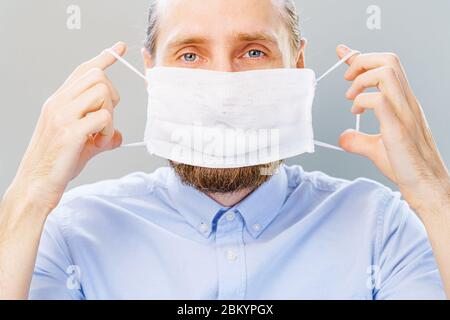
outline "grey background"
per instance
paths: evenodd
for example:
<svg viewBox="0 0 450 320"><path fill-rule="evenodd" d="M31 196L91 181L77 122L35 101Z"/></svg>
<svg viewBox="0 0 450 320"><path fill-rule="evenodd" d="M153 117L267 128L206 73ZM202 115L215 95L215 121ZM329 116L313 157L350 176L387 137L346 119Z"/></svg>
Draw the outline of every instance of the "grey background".
<svg viewBox="0 0 450 320"><path fill-rule="evenodd" d="M52 94L78 64L90 58L119 40L125 41L130 47L127 59L143 70L140 52L145 33L148 0L120 1L96 0L0 0L0 111L0 195L4 192L13 177L31 136L43 102ZM308 39L307 64L319 74L336 62L335 46L342 42L364 52L375 51L393 51L400 55L416 94L421 101L441 152L448 165L450 157L449 127L450 105L448 97L450 90L450 21L447 16L450 11L450 0L421 1L400 0L302 0L297 2L302 18L303 33ZM349 84L342 79L343 67L320 84L314 107L315 132L318 139L336 144L341 131L354 126L354 118L349 112L351 105L343 96ZM108 73L122 95L122 101L117 110L116 121L117 127L123 132L126 142L141 141L144 132L146 107L146 93L142 80L118 63ZM111 152L101 155L91 161L81 175L71 183L71 187L104 179L117 178L134 171L151 171L166 164L165 160L149 156L144 149L129 149ZM319 170L335 176L350 179L362 176L374 179L393 187L368 160L357 156L321 149L312 155L302 155L287 162L291 164L300 164L307 170ZM382 30L369 30L366 25L368 16L366 10L369 5L379 5L382 11ZM67 7L76 3L81 9L81 30L70 30L66 27ZM362 130L371 133L377 132L378 125L374 115L363 115Z"/></svg>

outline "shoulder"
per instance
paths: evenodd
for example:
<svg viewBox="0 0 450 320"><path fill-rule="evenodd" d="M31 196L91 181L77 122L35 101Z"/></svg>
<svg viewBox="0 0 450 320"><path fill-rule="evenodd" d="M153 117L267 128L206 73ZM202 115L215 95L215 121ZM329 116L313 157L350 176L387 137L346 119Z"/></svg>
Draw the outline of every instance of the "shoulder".
<svg viewBox="0 0 450 320"><path fill-rule="evenodd" d="M137 199L142 198L149 202L163 201L162 200L167 192L167 177L171 168L164 167L159 169L152 173L135 172L121 178L102 181L77 187L65 193L57 207L50 215L53 219L59 220L61 223L76 214L78 216L85 214L96 216L102 213L110 214L115 209L127 208L130 202L129 199Z"/></svg>
<svg viewBox="0 0 450 320"><path fill-rule="evenodd" d="M313 190L330 194L351 192L352 193L360 194L363 196L369 193L375 193L382 198L388 198L397 197L399 193L376 181L367 178L361 177L351 180L334 177L319 171L309 171L311 172L304 171L302 167L298 166L285 166L286 171L289 183L291 188L298 188L305 184L309 185Z"/></svg>
<svg viewBox="0 0 450 320"><path fill-rule="evenodd" d="M361 177L353 180L349 180L332 177L322 172L306 172L299 166L285 168L289 178L292 201L295 203L306 202L310 211L310 215L316 215L324 225L329 225L335 232L340 225L344 231L349 233L355 241L362 243L367 240L374 245L375 252L379 255L388 240L399 241L401 236L426 242L426 233L423 224L405 200L402 199L401 193L373 180Z"/></svg>
<svg viewBox="0 0 450 320"><path fill-rule="evenodd" d="M87 196L112 197L128 197L139 196L151 193L155 191L155 189L166 187L166 179L169 172L169 168L163 167L150 174L139 172L132 173L121 178L101 181L91 184L83 185L75 188L65 193L61 201L62 204L68 203L75 199L77 199Z"/></svg>
<svg viewBox="0 0 450 320"><path fill-rule="evenodd" d="M306 172L299 166L286 167L291 194L296 194L306 193L319 204L327 202L333 210L338 211L339 207L348 216L358 217L358 219L364 219L369 215L376 220L377 219L384 220L386 215L392 215L400 205L405 205L401 198L401 194L378 182L367 178L361 177L351 180L343 179L334 177L322 172L316 171Z"/></svg>

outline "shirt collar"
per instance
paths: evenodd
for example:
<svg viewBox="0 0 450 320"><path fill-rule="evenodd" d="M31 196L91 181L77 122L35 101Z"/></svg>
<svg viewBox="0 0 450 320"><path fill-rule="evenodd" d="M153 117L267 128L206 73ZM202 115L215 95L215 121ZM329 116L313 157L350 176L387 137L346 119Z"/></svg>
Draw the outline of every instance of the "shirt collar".
<svg viewBox="0 0 450 320"><path fill-rule="evenodd" d="M256 239L269 225L279 213L287 197L288 185L288 180L285 168L282 164L275 174L265 183L253 192L246 198L235 206L244 218L248 232Z"/></svg>
<svg viewBox="0 0 450 320"><path fill-rule="evenodd" d="M252 236L256 238L262 233L278 214L286 199L288 184L287 177L284 166L280 166L276 173L265 183L238 204L232 208L225 208L205 194L190 186L183 184L172 168L168 177L167 183L169 195L174 206L193 227L206 238L210 236L215 226L216 218L224 212L231 210L239 211L245 222L247 229Z"/></svg>
<svg viewBox="0 0 450 320"><path fill-rule="evenodd" d="M223 207L205 194L190 186L183 184L173 169L171 167L167 182L168 190L172 203L179 213L197 230L204 236L208 238L212 232L214 219L217 214L223 210Z"/></svg>

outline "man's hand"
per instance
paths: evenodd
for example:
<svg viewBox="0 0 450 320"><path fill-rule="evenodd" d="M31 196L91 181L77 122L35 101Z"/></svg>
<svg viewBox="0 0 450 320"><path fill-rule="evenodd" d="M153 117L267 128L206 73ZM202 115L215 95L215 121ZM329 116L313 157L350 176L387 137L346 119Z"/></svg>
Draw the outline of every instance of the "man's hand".
<svg viewBox="0 0 450 320"><path fill-rule="evenodd" d="M385 175L397 184L404 198L422 220L426 228L446 291L447 297L450 298L450 179L448 171L438 151L421 107L410 87L403 68L397 56L389 53L357 55L348 61L349 68L345 75L345 79L353 82L347 93L347 98L354 101L352 109L353 114L361 114L367 109L373 109L380 123L380 134L374 135L368 135L351 130L347 131L341 136L340 143L345 150L365 156L372 160ZM351 49L341 45L337 50L339 57L344 57ZM378 88L376 92L363 92L369 88Z"/></svg>
<svg viewBox="0 0 450 320"><path fill-rule="evenodd" d="M113 126L113 114L115 106L119 103L119 95L103 71L117 60L105 50L102 54L78 67L58 91L48 99L44 106L33 136L14 180L0 204L0 299L27 299L41 234L48 215L58 203L68 183L79 174L89 159L101 152L118 147L121 143L121 135ZM126 46L122 43L118 43L113 48L120 56L126 52Z"/></svg>
<svg viewBox="0 0 450 320"><path fill-rule="evenodd" d="M89 160L98 153L118 147L122 140L120 132L113 127L113 117L114 109L120 99L119 94L105 74L105 70L117 60L109 53L105 51L100 55L78 67L56 93L48 99L44 105L35 131L30 144L11 187L17 196L26 197L43 207L53 209L59 201L68 183L79 174ZM127 49L124 43L118 43L113 48L119 55L123 55Z"/></svg>
<svg viewBox="0 0 450 320"><path fill-rule="evenodd" d="M422 219L450 205L450 177L436 146L421 107L413 93L408 82L403 68L397 56L390 53L357 54L348 61L349 67L345 75L345 79L353 82L347 93L347 98L354 101L352 109L353 114L361 114L367 109L373 109L380 123L380 134L374 135L368 135L351 130L346 131L341 137L340 144L347 151L365 156L372 160L379 169L398 186L404 198ZM340 59L350 52L349 48L342 45L336 49ZM378 88L377 92L363 92L369 88Z"/></svg>

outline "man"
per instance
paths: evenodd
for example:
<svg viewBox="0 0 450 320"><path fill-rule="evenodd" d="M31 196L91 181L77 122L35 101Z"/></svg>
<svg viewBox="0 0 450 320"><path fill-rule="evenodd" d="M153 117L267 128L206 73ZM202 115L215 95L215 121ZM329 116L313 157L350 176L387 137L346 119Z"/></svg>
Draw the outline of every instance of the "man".
<svg viewBox="0 0 450 320"><path fill-rule="evenodd" d="M372 108L381 123L381 135L369 136L352 131L344 132L340 141L344 150L368 157L399 187L403 197L370 180L360 179L351 182L274 163L262 167L277 168L272 176L260 175L261 166L232 169L209 169L174 163L151 174L136 173L116 181L106 181L72 190L62 197L68 182L79 174L89 159L102 152L121 146L121 134L114 128L112 116L120 96L104 71L116 61L107 51L95 58L80 66L45 104L34 135L16 177L4 197L0 213L0 298L125 299L129 298L246 299L384 299L445 298L442 280L450 291L449 225L450 191L449 175L434 143L419 103L412 92L398 58L392 54L360 54L350 59L346 79L353 82L346 96L354 101L353 112L359 114ZM147 67L164 66L206 69L229 72L288 67L304 68L305 42L300 37L296 9L291 0L209 0L207 7L203 0L155 2L150 11L148 39L143 55ZM122 42L112 48L118 55L124 55L126 48ZM340 45L337 51L340 59L351 50ZM378 87L378 92L363 93L369 87Z"/></svg>

